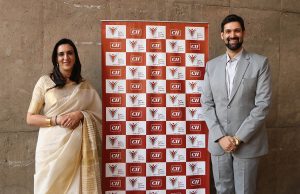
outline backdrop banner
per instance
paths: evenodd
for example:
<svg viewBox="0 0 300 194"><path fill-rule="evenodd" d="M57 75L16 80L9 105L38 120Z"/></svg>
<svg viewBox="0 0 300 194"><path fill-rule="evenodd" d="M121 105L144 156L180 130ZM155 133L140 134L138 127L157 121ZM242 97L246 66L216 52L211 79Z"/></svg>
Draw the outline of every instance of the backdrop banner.
<svg viewBox="0 0 300 194"><path fill-rule="evenodd" d="M102 21L101 30L102 44L103 132L103 156L102 167L103 193L110 194L122 194L126 193L143 194L209 194L209 185L210 173L209 154L207 150L207 127L203 119L200 99L206 64L208 57L208 23L172 22L134 21Z"/></svg>

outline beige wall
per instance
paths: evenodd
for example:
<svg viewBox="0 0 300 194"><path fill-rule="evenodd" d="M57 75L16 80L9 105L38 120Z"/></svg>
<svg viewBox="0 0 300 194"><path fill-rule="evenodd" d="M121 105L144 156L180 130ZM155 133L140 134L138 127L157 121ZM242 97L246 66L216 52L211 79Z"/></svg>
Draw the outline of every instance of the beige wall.
<svg viewBox="0 0 300 194"><path fill-rule="evenodd" d="M300 57L300 0L172 0L67 0L63 1L55 0L0 0L0 94L0 194L26 194L33 193L34 153L38 132L37 128L26 126L25 117L34 85L40 75L48 72L51 68L51 54L53 46L58 39L65 37L73 39L77 45L83 66L83 75L100 91L101 82L100 55L100 20L148 20L209 22L210 48L209 47L210 59L225 52L224 46L219 37L220 27L220 22L227 14L234 13L239 14L245 18L247 35L245 42L245 49L268 56L271 64L274 96L273 103L267 123L270 142L270 154L262 160L259 173L258 194L277 194L300 193L300 156L300 146L299 141L300 131L300 69L299 65Z"/></svg>

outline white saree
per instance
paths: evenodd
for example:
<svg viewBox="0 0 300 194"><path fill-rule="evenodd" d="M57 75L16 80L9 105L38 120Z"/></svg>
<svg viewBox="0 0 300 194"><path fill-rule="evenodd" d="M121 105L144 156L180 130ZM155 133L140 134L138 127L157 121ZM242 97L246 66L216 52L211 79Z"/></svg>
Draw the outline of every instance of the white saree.
<svg viewBox="0 0 300 194"><path fill-rule="evenodd" d="M51 117L64 114L75 111L82 111L84 117L84 121L77 128L73 130L59 126L45 127L40 127L36 151L35 161L34 194L51 194L55 193L78 194L83 194L87 193L92 194L101 193L100 166L99 161L102 129L101 128L102 114L102 103L97 93L86 80L78 84L73 83L67 84L62 88L53 88L55 85L49 76L42 76L38 81L34 89L32 98L28 112L38 114L42 111L47 117Z"/></svg>

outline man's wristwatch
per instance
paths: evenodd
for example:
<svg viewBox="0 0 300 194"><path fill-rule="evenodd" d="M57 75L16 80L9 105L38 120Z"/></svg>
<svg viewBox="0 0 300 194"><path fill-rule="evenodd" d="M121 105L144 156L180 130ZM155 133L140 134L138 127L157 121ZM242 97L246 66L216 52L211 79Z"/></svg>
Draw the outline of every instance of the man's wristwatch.
<svg viewBox="0 0 300 194"><path fill-rule="evenodd" d="M235 145L238 146L239 146L241 142L241 141L238 137L234 136L233 139L234 137Z"/></svg>

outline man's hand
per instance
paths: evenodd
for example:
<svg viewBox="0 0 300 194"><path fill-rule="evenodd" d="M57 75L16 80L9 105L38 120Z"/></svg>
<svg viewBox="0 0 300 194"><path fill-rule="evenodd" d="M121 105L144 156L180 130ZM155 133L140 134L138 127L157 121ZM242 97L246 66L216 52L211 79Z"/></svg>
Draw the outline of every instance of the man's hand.
<svg viewBox="0 0 300 194"><path fill-rule="evenodd" d="M225 152L234 152L237 148L236 144L235 146L235 141L233 137L229 136L225 136L221 138L220 138L218 142L222 148Z"/></svg>

